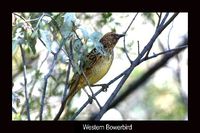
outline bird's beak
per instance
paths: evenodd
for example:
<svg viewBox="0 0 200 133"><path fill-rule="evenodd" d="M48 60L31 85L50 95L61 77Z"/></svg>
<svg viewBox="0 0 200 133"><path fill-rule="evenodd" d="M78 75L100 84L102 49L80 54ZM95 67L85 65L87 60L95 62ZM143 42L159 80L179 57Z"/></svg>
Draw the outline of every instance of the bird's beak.
<svg viewBox="0 0 200 133"><path fill-rule="evenodd" d="M119 39L120 38L125 36L125 34L118 34Z"/></svg>

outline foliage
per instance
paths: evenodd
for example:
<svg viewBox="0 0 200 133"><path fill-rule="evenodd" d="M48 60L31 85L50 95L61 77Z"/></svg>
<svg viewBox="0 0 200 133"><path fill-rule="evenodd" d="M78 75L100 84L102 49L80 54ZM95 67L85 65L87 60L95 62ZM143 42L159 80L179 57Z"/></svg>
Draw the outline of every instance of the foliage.
<svg viewBox="0 0 200 133"><path fill-rule="evenodd" d="M65 62L59 62L58 66L58 70L53 71L58 74L53 74L50 79L48 95L50 96L52 95L57 96L62 94L62 91L56 90L56 88L62 88L64 84L65 74L66 70L60 69L59 65L60 66L67 61L67 64L71 62L73 67L73 72L81 72L79 67L81 62L83 63L85 56L89 52L95 47L99 48L102 45L98 42L102 36L101 32L96 32L90 33L85 29L81 27L80 22L75 13L12 13L12 43L13 59L16 61L13 61L13 69L19 69L15 74L16 80L18 80L17 77L23 70L23 64L21 59L20 63L19 61L20 56L15 56L19 54L19 45L22 45L24 50L27 61L30 61L33 56L37 57L31 61L39 60L38 56L41 51L41 44L38 44L40 41L46 49L51 53L55 53L61 44L63 38L66 38L66 40L63 51L67 51L63 53L68 55L59 54L59 58L65 56ZM40 102L39 97L32 96L32 92L36 85L42 83L40 80L44 74L40 69L44 63L41 64L40 68L32 64L30 67L31 62L25 62L32 72L32 68L35 67L36 71L32 74L32 80L28 83L32 89L29 91L30 103L31 111L35 105L38 109ZM17 102L13 99L13 104L18 110L21 108L22 115L26 115L26 111L24 110L25 104L23 101ZM103 13L102 15L104 19L102 22L106 25L106 20L113 14L107 13ZM24 97L22 89L21 88L21 91L14 92L20 100ZM49 110L47 114L48 118L51 117L51 108L49 105L46 110ZM70 49L70 45L72 45L73 53L73 57L74 58L70 59L71 52ZM43 91L40 88L38 90L39 92ZM20 117L15 117L12 119L17 119ZM14 83L14 89L15 87L17 83ZM22 65L17 65L18 63ZM20 88L24 86L23 84Z"/></svg>

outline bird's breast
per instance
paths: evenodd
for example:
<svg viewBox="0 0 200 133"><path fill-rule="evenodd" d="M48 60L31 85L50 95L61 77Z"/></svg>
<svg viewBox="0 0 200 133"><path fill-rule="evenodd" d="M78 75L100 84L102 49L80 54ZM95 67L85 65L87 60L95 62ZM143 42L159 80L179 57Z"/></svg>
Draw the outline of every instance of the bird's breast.
<svg viewBox="0 0 200 133"><path fill-rule="evenodd" d="M113 60L113 55L114 57L113 52L112 54L105 56L101 56L96 63L92 68L91 72L92 71L91 75L90 73L89 76L90 77L87 77L90 83L90 84L94 84L104 77L110 68L111 65Z"/></svg>

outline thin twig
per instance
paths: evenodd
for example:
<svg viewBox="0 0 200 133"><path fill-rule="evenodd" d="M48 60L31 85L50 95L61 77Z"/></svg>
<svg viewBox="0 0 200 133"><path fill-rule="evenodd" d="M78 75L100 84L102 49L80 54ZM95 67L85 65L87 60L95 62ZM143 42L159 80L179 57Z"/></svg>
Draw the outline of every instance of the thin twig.
<svg viewBox="0 0 200 133"><path fill-rule="evenodd" d="M170 44L169 40L170 36L173 26L173 22L172 21L172 25L169 31L168 36L167 42L168 46L168 49L170 49Z"/></svg>
<svg viewBox="0 0 200 133"><path fill-rule="evenodd" d="M37 29L40 23L44 16L44 12L41 17L40 15L40 17L36 25L35 29Z"/></svg>
<svg viewBox="0 0 200 133"><path fill-rule="evenodd" d="M63 101L64 99L65 98L67 93L67 89L69 88L69 77L71 68L71 64L69 63L67 68L66 77L65 88L63 94Z"/></svg>
<svg viewBox="0 0 200 133"><path fill-rule="evenodd" d="M139 62L142 63L144 61L154 58L160 55L168 54L175 51L186 48L187 47L189 46L187 45L182 45L184 46L180 46L176 48L165 51L161 52L158 53L148 57L149 58L144 58Z"/></svg>
<svg viewBox="0 0 200 133"><path fill-rule="evenodd" d="M160 16L160 15L157 11L156 14L159 18Z"/></svg>
<svg viewBox="0 0 200 133"><path fill-rule="evenodd" d="M69 77L71 68L71 64L69 62L67 69L66 75L65 88L63 94L63 100L62 100L63 102L67 94L67 90L69 87Z"/></svg>
<svg viewBox="0 0 200 133"><path fill-rule="evenodd" d="M148 58L149 51L150 51L153 45L152 41L153 42L154 42L161 32L171 23L178 14L179 13L174 13L170 19L164 24L163 25L159 25L159 26L156 30L153 36L149 42L145 47L143 50L143 52L145 52L146 50L147 53L145 57L143 58ZM164 21L163 19L161 23L164 23ZM142 55L146 53L142 53L141 53ZM166 19L166 15L164 18Z"/></svg>
<svg viewBox="0 0 200 133"><path fill-rule="evenodd" d="M169 14L170 13L166 13L162 21L158 27L157 26L156 32L163 32L159 30L164 30L166 27L167 25L168 27L169 23L173 22L172 21L173 19L174 21L174 19L178 14L179 13L174 13L170 19L165 23L166 20ZM150 51L153 45L154 44L152 44L147 52L145 57L143 58L148 58Z"/></svg>
<svg viewBox="0 0 200 133"><path fill-rule="evenodd" d="M82 46L84 45L81 40L80 38L74 29L73 28L73 32L74 32L76 36L79 40L81 42ZM74 22L73 23L72 21L73 25L75 25Z"/></svg>
<svg viewBox="0 0 200 133"><path fill-rule="evenodd" d="M139 41L137 41L138 47L138 56L140 53L140 46Z"/></svg>
<svg viewBox="0 0 200 133"><path fill-rule="evenodd" d="M68 66L66 74L65 88L63 93L63 97L62 102L63 102L67 95L67 89L69 89L69 79L71 67L71 62L73 59L73 52L72 45L70 42L70 52L68 56L69 60Z"/></svg>
<svg viewBox="0 0 200 133"><path fill-rule="evenodd" d="M166 13L163 19L162 18L162 22L159 24L157 26L156 30L163 25L167 18L169 14L170 13ZM147 52L145 58L148 58L150 52L153 45L152 45ZM159 19L159 21L160 21L160 20Z"/></svg>
<svg viewBox="0 0 200 133"><path fill-rule="evenodd" d="M42 66L47 59L49 55L49 52L47 52L46 56L42 62L41 63L39 67L39 71L40 70Z"/></svg>
<svg viewBox="0 0 200 133"><path fill-rule="evenodd" d="M137 12L136 14L129 25L124 33L125 34L126 34L133 22L138 14Z"/></svg>
<svg viewBox="0 0 200 133"><path fill-rule="evenodd" d="M26 69L25 54L23 48L22 49L22 44L19 44L20 46L21 53L23 65L23 69L24 83L24 88L26 103L26 107L27 115L27 119L30 120L30 110L29 103L29 99L27 91L27 82L26 73Z"/></svg>
<svg viewBox="0 0 200 133"><path fill-rule="evenodd" d="M123 43L124 47L124 50L127 57L130 63L131 63L132 60L130 58L128 54L128 50L126 49L125 36L124 37L124 41L123 39L124 45ZM136 14L129 25L124 33L125 34L126 34L133 22L138 14L137 12Z"/></svg>
<svg viewBox="0 0 200 133"><path fill-rule="evenodd" d="M162 18L162 22L160 24L161 18L161 16L160 16L158 25L157 25L156 29L164 24L169 14L170 13L166 13L163 19ZM150 51L153 45L152 45L148 52L147 53L145 58L148 58Z"/></svg>
<svg viewBox="0 0 200 133"><path fill-rule="evenodd" d="M128 49L127 51L125 40L125 36L122 38L124 38L123 42L124 40L124 45L123 43L124 47L124 50L127 57L130 63L131 63L132 60L130 58L128 54Z"/></svg>
<svg viewBox="0 0 200 133"><path fill-rule="evenodd" d="M156 28L157 29L160 23L160 22L162 15L162 11L159 16L157 13L158 17L158 20Z"/></svg>

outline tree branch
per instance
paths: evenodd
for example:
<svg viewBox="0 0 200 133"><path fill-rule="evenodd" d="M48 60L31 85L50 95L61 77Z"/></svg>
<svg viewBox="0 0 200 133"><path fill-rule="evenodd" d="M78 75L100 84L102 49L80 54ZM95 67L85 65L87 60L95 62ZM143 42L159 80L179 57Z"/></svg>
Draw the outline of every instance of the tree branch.
<svg viewBox="0 0 200 133"><path fill-rule="evenodd" d="M164 23L167 18L168 14L165 15L160 25L158 26L154 35L156 36L151 38L153 39L152 40L156 41L155 40L160 33L171 23L178 14L179 13L174 13L172 17L164 24ZM153 42L151 46L150 44L149 47L145 57L143 58L148 58L149 53L153 45ZM156 33L157 32L159 33Z"/></svg>
<svg viewBox="0 0 200 133"><path fill-rule="evenodd" d="M131 63L131 60L128 54L128 50L126 49L125 36L124 37L123 42L124 42L123 46L124 44L124 50L127 57L130 63ZM126 34L133 22L138 14L137 12L136 14L129 25L124 33L125 34Z"/></svg>
<svg viewBox="0 0 200 133"><path fill-rule="evenodd" d="M158 15L158 22L156 28L157 29L160 23L160 22L162 15L162 11L161 13L156 15Z"/></svg>
<svg viewBox="0 0 200 133"><path fill-rule="evenodd" d="M171 26L169 31L167 40L168 48L169 50L170 48L170 41L169 43L171 31L173 27L173 23L172 22L172 26Z"/></svg>
<svg viewBox="0 0 200 133"><path fill-rule="evenodd" d="M71 66L71 62L73 58L73 52L72 45L70 42L70 54L68 55L69 57L68 56L69 60L68 67L67 69L66 76L65 89L64 89L62 102L62 104L67 95L67 90L69 87L69 79Z"/></svg>
<svg viewBox="0 0 200 133"><path fill-rule="evenodd" d="M189 46L187 45L183 45L181 46L180 46L176 48L165 51L158 53L148 57L149 58L144 58L139 62L142 63L144 61L154 58L160 55L169 54L181 49L183 49Z"/></svg>
<svg viewBox="0 0 200 133"><path fill-rule="evenodd" d="M145 73L139 78L135 81L131 83L125 91L115 99L109 107L109 109L115 107L124 99L130 95L137 89L138 89L140 85L141 85L148 80L150 76L154 74L157 70L164 66L170 59L178 54L186 48L185 46L187 46L187 39L185 39L181 45L178 46L183 48L178 48L172 51L168 54L163 53L164 55L164 57L152 67Z"/></svg>
<svg viewBox="0 0 200 133"><path fill-rule="evenodd" d="M167 26L172 21L174 20L175 16L179 15L178 14L174 14L165 24L159 26L156 30L154 34L147 45L146 45L142 51L135 60L131 62L131 66L129 67L124 75L124 76L119 83L114 91L106 102L105 104L97 115L96 114L95 120L100 120L100 119L107 110L113 100L116 96L120 89L127 79L136 66L140 64L140 61L145 54L149 49L151 49L152 46L154 42L160 34ZM161 22L162 23L164 20Z"/></svg>
<svg viewBox="0 0 200 133"><path fill-rule="evenodd" d="M57 59L59 53L62 48L63 45L65 44L66 40L68 37L64 38L57 52L55 53L53 61L48 73L44 76L44 85L41 101L41 106L40 110L39 119L42 120L43 111L44 107L44 102L46 91L46 90L48 79L51 75L51 73L52 73L56 63Z"/></svg>
<svg viewBox="0 0 200 133"><path fill-rule="evenodd" d="M161 21L161 23L157 26L156 31L160 31L158 29L160 29L160 27L163 27L165 29L167 25L168 27L169 23L171 23L173 19L174 20L174 18L178 15L178 13L174 13L173 16L165 23L166 20L169 14L169 13L166 13L162 21ZM153 45L150 46L149 50L147 51L145 58L148 58L150 51ZM164 23L165 23L165 24ZM162 32L162 31L161 31Z"/></svg>
<svg viewBox="0 0 200 133"><path fill-rule="evenodd" d="M27 119L30 120L30 111L29 102L29 98L27 92L27 84L26 71L26 67L25 54L23 48L22 49L22 44L19 44L21 52L22 59L23 65L23 69L24 83L24 88L26 103L26 107L27 115Z"/></svg>
<svg viewBox="0 0 200 133"><path fill-rule="evenodd" d="M123 42L124 42L123 46L124 44L124 51L130 63L131 63L132 60L130 58L128 54L128 50L126 49L125 36L124 37Z"/></svg>

